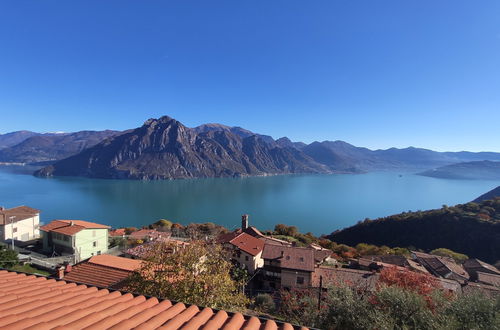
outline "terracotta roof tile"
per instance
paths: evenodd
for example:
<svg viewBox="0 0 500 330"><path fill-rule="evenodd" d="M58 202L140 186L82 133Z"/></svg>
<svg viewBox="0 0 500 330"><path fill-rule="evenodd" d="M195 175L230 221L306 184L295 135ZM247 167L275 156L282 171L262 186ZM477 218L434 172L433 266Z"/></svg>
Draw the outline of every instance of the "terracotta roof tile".
<svg viewBox="0 0 500 330"><path fill-rule="evenodd" d="M235 237L228 242L233 245L239 249L253 256L255 256L262 252L264 247L264 242L261 240L250 235L245 233L241 233Z"/></svg>
<svg viewBox="0 0 500 330"><path fill-rule="evenodd" d="M133 271L141 267L142 261L138 260L127 258L120 257L107 254L102 254L91 257L88 261L90 263L108 267L113 268L130 271Z"/></svg>
<svg viewBox="0 0 500 330"><path fill-rule="evenodd" d="M22 220L31 218L39 214L40 211L27 206L19 206L9 209L0 209L0 225L10 224L11 222L10 217L12 216L16 217L13 220L14 223Z"/></svg>
<svg viewBox="0 0 500 330"><path fill-rule="evenodd" d="M55 232L60 233L66 235L73 235L85 229L108 229L111 227L104 225L90 222L81 220L54 220L48 224L41 227L40 229L46 232Z"/></svg>
<svg viewBox="0 0 500 330"><path fill-rule="evenodd" d="M0 322L1 328L10 329L34 329L38 330L49 329L150 329L263 329L271 330L282 329L293 329L292 324L278 324L273 321L246 316L239 313L232 314L224 311L215 311L209 308L200 309L197 305L186 306L182 303L173 304L167 300L160 301L156 298L150 298L140 295L135 296L129 293L79 285L60 280L49 279L44 277L33 276L0 270L0 288L9 288L9 290L0 290L0 300L4 299L8 303L0 304ZM31 284L31 290L27 289Z"/></svg>

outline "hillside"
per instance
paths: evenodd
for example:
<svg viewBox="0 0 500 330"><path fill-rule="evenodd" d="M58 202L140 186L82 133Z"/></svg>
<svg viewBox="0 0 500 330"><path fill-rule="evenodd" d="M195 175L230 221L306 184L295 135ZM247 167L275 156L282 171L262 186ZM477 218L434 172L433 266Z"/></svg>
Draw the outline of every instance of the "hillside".
<svg viewBox="0 0 500 330"><path fill-rule="evenodd" d="M0 162L30 163L56 161L76 154L89 147L93 146L107 138L117 134L119 132L107 130L105 131L83 131L75 133L44 135L39 134L32 136L13 146L0 150Z"/></svg>
<svg viewBox="0 0 500 330"><path fill-rule="evenodd" d="M477 203L484 202L482 201L498 198L500 198L500 186L499 186L480 196L473 201L473 202Z"/></svg>
<svg viewBox="0 0 500 330"><path fill-rule="evenodd" d="M328 238L336 242L353 246L359 243L366 243L378 245L386 245L390 247L411 247L426 250L432 250L438 248L446 248L492 263L500 260L500 199L484 201L480 203L470 203L421 212L407 212L374 220L368 220L348 228L332 233Z"/></svg>
<svg viewBox="0 0 500 330"><path fill-rule="evenodd" d="M451 179L492 180L500 180L500 162L484 160L485 161L480 161L464 162L445 166L419 173L419 175L440 178Z"/></svg>
<svg viewBox="0 0 500 330"><path fill-rule="evenodd" d="M107 140L74 156L67 158L36 172L40 176L64 175L103 178L152 179L167 179L209 177L235 177L240 176L303 173L331 173L334 169L318 163L295 148L281 147L267 143L256 135L242 137L228 129L190 129L171 117L165 116L158 119L151 119L145 122L143 126Z"/></svg>
<svg viewBox="0 0 500 330"><path fill-rule="evenodd" d="M31 132L33 131L22 130L24 131L19 131L11 132L3 134L0 134L0 149L2 149L10 147L16 145L33 136L39 135L43 135L41 133ZM44 135L52 135L54 134L48 133Z"/></svg>

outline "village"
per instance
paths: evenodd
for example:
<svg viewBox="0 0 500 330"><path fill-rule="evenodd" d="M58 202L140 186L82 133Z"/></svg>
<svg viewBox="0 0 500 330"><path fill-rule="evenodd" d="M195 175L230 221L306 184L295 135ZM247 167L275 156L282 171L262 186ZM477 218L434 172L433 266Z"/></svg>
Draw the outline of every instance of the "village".
<svg viewBox="0 0 500 330"><path fill-rule="evenodd" d="M330 250L313 243L305 247L272 236L268 236L249 224L249 215L242 215L240 229L225 233L213 232L211 238L205 235L204 239L223 246L229 260L238 267L245 270L249 276L245 291L251 295L264 292L271 293L281 290L302 289L322 289L341 283L364 288L374 288L381 269L393 267L402 270L431 275L436 278L444 289L460 294L471 291L478 291L490 295L497 295L500 291L500 271L494 266L473 258L466 260L461 264L450 258L412 250L410 256L396 255L366 255L342 260ZM47 271L55 277L91 285L112 287L124 281L132 272L140 267L142 258L150 246L159 241L168 241L181 247L189 243L190 237L175 237L173 228L150 229L124 228L112 229L107 225L81 220L54 220L40 227L40 211L26 206L21 206L10 209L0 209L0 240L5 246L16 249L20 261Z"/></svg>

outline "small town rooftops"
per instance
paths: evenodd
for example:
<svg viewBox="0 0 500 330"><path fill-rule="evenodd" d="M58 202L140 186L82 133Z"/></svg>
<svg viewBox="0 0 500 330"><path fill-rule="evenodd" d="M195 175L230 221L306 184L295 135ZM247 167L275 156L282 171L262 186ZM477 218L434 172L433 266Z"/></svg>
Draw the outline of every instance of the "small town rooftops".
<svg viewBox="0 0 500 330"><path fill-rule="evenodd" d="M31 275L21 274L0 269L0 323L4 328L13 329L52 329L56 328L75 329L91 328L96 329L211 329L246 329L250 330L265 329L271 330L280 329L291 330L295 328L291 324L262 319L252 316L245 316L239 313L232 313L180 303L118 291L113 291L80 284Z"/></svg>
<svg viewBox="0 0 500 330"><path fill-rule="evenodd" d="M14 223L25 219L31 218L39 214L40 212L39 210L26 206L20 206L9 209L6 209L0 206L0 225L11 224L11 217L13 217L12 220Z"/></svg>
<svg viewBox="0 0 500 330"><path fill-rule="evenodd" d="M95 223L81 220L54 220L48 224L41 227L40 230L47 232L54 232L62 234L71 236L85 229L108 229L111 227L104 225Z"/></svg>

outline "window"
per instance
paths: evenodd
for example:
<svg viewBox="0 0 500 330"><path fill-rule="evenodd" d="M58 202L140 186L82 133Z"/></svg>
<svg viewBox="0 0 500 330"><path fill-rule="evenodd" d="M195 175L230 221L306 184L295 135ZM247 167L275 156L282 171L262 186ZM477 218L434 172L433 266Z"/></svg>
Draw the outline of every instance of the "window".
<svg viewBox="0 0 500 330"><path fill-rule="evenodd" d="M101 251L97 251L97 255L100 255L101 253Z"/></svg>
<svg viewBox="0 0 500 330"><path fill-rule="evenodd" d="M300 261L303 262L304 262L304 258L302 257L300 257Z"/></svg>
<svg viewBox="0 0 500 330"><path fill-rule="evenodd" d="M93 247L97 247L98 243L97 245L97 241L94 241L93 243Z"/></svg>
<svg viewBox="0 0 500 330"><path fill-rule="evenodd" d="M249 261L249 257L247 256L245 256L245 260L248 261Z"/></svg>
<svg viewBox="0 0 500 330"><path fill-rule="evenodd" d="M297 275L296 284L304 284L304 277L298 276Z"/></svg>
<svg viewBox="0 0 500 330"><path fill-rule="evenodd" d="M13 229L13 233L16 233L17 231L17 227L14 227Z"/></svg>
<svg viewBox="0 0 500 330"><path fill-rule="evenodd" d="M69 236L64 235L63 238L64 241L69 241Z"/></svg>

